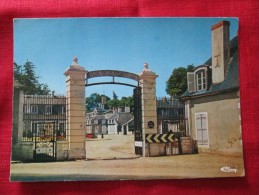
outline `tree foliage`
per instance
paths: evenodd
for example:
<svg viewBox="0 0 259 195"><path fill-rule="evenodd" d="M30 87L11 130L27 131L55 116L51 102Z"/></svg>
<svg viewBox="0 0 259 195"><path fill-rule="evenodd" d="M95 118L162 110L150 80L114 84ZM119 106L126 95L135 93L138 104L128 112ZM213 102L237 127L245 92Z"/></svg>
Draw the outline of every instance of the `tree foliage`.
<svg viewBox="0 0 259 195"><path fill-rule="evenodd" d="M118 101L118 96L117 95L113 90L113 99L111 99L108 101L107 102L108 107L111 108L115 108L119 107L120 101L119 99Z"/></svg>
<svg viewBox="0 0 259 195"><path fill-rule="evenodd" d="M105 97L107 102L108 101L111 99L107 96L98 94L99 93L94 93L92 94L88 97L85 98L86 108L89 112L90 111L96 107L100 107L102 103L101 100L102 97ZM107 104L106 105L105 103L104 108L108 109Z"/></svg>
<svg viewBox="0 0 259 195"><path fill-rule="evenodd" d="M105 109L111 109L120 107L124 107L126 106L131 108L132 111L132 109L134 104L133 101L133 97L131 96L127 97L123 97L120 99L118 99L118 97L114 91L113 94L113 99L112 99L107 96L98 94L99 93L94 93L89 96L90 97L85 98L86 106L87 111L91 111L96 107L100 107L102 103L101 102L101 98L104 97L106 98L106 102L107 102L104 106Z"/></svg>
<svg viewBox="0 0 259 195"><path fill-rule="evenodd" d="M134 103L133 104L134 100L133 102L133 97L131 96L127 97L122 97L119 103L119 106L123 106L121 107L125 106L129 107L133 107Z"/></svg>
<svg viewBox="0 0 259 195"><path fill-rule="evenodd" d="M194 68L194 66L189 64L187 68L183 67L181 67L174 69L171 75L167 81L166 84L166 92L171 96L179 96L183 94L186 91L187 87L187 72L193 70Z"/></svg>
<svg viewBox="0 0 259 195"><path fill-rule="evenodd" d="M108 101L107 104L109 108L114 108L123 107L127 106L125 107L130 107L132 109L134 104L133 101L133 97L131 96L127 97L123 97L119 100L120 99L113 99Z"/></svg>
<svg viewBox="0 0 259 195"><path fill-rule="evenodd" d="M117 94L113 91L113 100L117 100L118 98Z"/></svg>
<svg viewBox="0 0 259 195"><path fill-rule="evenodd" d="M28 94L35 95L33 94L42 95L46 95L50 93L50 90L47 84L41 84L38 80L39 77L36 76L35 69L35 65L31 62L27 61L24 65L18 65L18 64L14 62L14 79L18 81L23 87L22 88L26 94Z"/></svg>

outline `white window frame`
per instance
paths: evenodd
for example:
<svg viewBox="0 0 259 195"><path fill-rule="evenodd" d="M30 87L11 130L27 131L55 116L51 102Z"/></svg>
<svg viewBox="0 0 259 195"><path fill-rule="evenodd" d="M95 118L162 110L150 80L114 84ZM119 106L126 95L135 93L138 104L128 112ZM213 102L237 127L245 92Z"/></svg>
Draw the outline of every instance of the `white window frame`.
<svg viewBox="0 0 259 195"><path fill-rule="evenodd" d="M31 108L30 110L32 115L33 114L38 114L38 105L31 105L30 109ZM34 111L34 109L35 109L35 110Z"/></svg>
<svg viewBox="0 0 259 195"><path fill-rule="evenodd" d="M205 69L201 69L199 70L195 73L196 77L196 90L198 91L205 90L207 88L207 84L206 71ZM199 85L199 81L200 79L201 83ZM199 75L201 75L201 78L199 78Z"/></svg>
<svg viewBox="0 0 259 195"><path fill-rule="evenodd" d="M52 105L47 105L46 104L45 111L47 115L51 115L52 113ZM50 112L48 112L48 108L50 108Z"/></svg>
<svg viewBox="0 0 259 195"><path fill-rule="evenodd" d="M62 106L62 114L66 114L66 106Z"/></svg>
<svg viewBox="0 0 259 195"><path fill-rule="evenodd" d="M208 148L209 146L209 136L208 121L208 113L206 112L197 112L199 113L195 113L195 123L196 137L197 143L199 147L203 147ZM207 144L199 144L198 137L197 121L196 119L198 115L206 115L207 122L206 125L207 135L208 139Z"/></svg>
<svg viewBox="0 0 259 195"><path fill-rule="evenodd" d="M201 67L197 67L197 69L195 71L191 72L187 72L187 84L188 90L190 93L199 91L204 90L206 90L208 85L208 78L207 74L208 68L206 65L202 65ZM198 78L199 74L201 74L201 78L200 79ZM201 84L198 84L199 80L201 81ZM193 80L190 78L193 77ZM191 88L191 87L193 87L192 91ZM199 88L200 87L202 88Z"/></svg>

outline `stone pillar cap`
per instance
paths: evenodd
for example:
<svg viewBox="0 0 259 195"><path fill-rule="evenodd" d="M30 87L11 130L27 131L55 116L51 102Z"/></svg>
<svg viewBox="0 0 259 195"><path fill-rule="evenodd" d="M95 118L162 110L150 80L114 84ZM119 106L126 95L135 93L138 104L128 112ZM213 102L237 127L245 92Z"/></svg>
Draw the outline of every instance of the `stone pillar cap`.
<svg viewBox="0 0 259 195"><path fill-rule="evenodd" d="M144 67L143 71L152 71L148 69L148 63L144 63Z"/></svg>
<svg viewBox="0 0 259 195"><path fill-rule="evenodd" d="M157 75L148 68L148 63L144 63L144 68L140 74L139 72L139 75L140 77L145 76L153 76L158 77L158 75Z"/></svg>
<svg viewBox="0 0 259 195"><path fill-rule="evenodd" d="M73 66L79 66L78 62L78 58L75 56L73 59L72 67Z"/></svg>
<svg viewBox="0 0 259 195"><path fill-rule="evenodd" d="M78 63L78 59L79 58L75 57L74 56L72 65L69 66L64 74L67 75L68 75L68 72L73 71L83 71L81 72L85 74L87 72L84 67L80 66Z"/></svg>

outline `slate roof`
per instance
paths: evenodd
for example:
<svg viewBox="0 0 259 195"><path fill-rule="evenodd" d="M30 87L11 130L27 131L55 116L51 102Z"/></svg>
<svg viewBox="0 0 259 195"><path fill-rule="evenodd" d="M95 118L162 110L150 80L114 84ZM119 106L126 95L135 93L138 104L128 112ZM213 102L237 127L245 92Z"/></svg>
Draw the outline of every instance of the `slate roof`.
<svg viewBox="0 0 259 195"><path fill-rule="evenodd" d="M105 109L101 107L96 107L92 110L95 111L95 110L99 113L107 112L108 110Z"/></svg>
<svg viewBox="0 0 259 195"><path fill-rule="evenodd" d="M227 70L225 79L223 82L216 84L210 84L208 90L204 90L198 91L191 93L189 93L188 89L182 94L181 98L185 99L189 97L193 97L202 95L206 95L223 92L231 90L234 90L239 88L239 79L238 74L239 76L238 65L238 38L237 36L233 38L230 43L230 62L229 62ZM204 65L208 65L210 66L212 65L211 58L207 60Z"/></svg>
<svg viewBox="0 0 259 195"><path fill-rule="evenodd" d="M122 125L126 123L133 118L132 114L130 113L118 113L116 114L117 122L119 125Z"/></svg>
<svg viewBox="0 0 259 195"><path fill-rule="evenodd" d="M98 115L90 119L93 120L105 120L105 118L106 120L105 115Z"/></svg>
<svg viewBox="0 0 259 195"><path fill-rule="evenodd" d="M100 115L96 115L96 116L90 119L91 120L108 120L115 119L118 125L122 125L126 124L132 120L134 118L132 114L130 113L118 112L120 113L115 113L110 116L108 116L105 114L104 113Z"/></svg>

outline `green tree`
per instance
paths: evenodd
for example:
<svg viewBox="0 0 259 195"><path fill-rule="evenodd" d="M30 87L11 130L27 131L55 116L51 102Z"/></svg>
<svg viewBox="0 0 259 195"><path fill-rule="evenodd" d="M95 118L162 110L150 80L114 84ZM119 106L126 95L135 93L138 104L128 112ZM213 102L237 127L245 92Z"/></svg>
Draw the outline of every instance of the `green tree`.
<svg viewBox="0 0 259 195"><path fill-rule="evenodd" d="M179 96L183 94L186 91L187 87L187 72L193 70L194 68L194 66L189 64L187 68L183 67L181 67L174 69L171 75L167 81L166 84L166 92L171 96Z"/></svg>
<svg viewBox="0 0 259 195"><path fill-rule="evenodd" d="M134 106L134 103L133 96L128 96L130 97L122 97L119 103L119 106L126 107L124 106L129 107L130 107L131 112L132 111Z"/></svg>
<svg viewBox="0 0 259 195"><path fill-rule="evenodd" d="M113 100L117 100L118 98L117 94L113 91Z"/></svg>
<svg viewBox="0 0 259 195"><path fill-rule="evenodd" d="M35 94L40 95L46 95L50 93L50 89L49 89L47 84L43 84L39 83L38 78L40 78L36 76L35 69L35 65L31 62L27 61L24 65L18 65L18 64L14 62L14 79L16 79L19 83L23 85L23 89L26 94L31 94L31 95Z"/></svg>
<svg viewBox="0 0 259 195"><path fill-rule="evenodd" d="M98 94L99 93L94 93L90 95L91 96L85 98L85 102L87 111L91 111L96 107L100 107L101 103L101 98L103 97L107 98L106 99L107 104L105 105L104 106L105 109L122 107L127 106L131 108L132 111L133 107L133 97L123 97L120 99L118 99L118 97L114 91L113 94L113 99L112 99L107 96Z"/></svg>
<svg viewBox="0 0 259 195"><path fill-rule="evenodd" d="M107 102L108 107L111 108L117 108L119 106L120 102L118 99L118 98L117 94L113 91L113 97L112 101L111 99L108 101Z"/></svg>
<svg viewBox="0 0 259 195"><path fill-rule="evenodd" d="M22 76L22 66L17 64L17 63L14 62L14 79L20 81Z"/></svg>
<svg viewBox="0 0 259 195"><path fill-rule="evenodd" d="M102 96L106 98L106 101L108 101L111 99L107 96L98 94L99 93L94 93L90 95L91 96L85 98L86 109L89 111L93 110L96 107L100 107L101 103L101 98ZM108 107L107 105L103 105L105 106L103 107L107 109Z"/></svg>
<svg viewBox="0 0 259 195"><path fill-rule="evenodd" d="M107 101L107 104L109 108L118 108L119 106L120 101L117 99L114 99Z"/></svg>
<svg viewBox="0 0 259 195"><path fill-rule="evenodd" d="M133 97L129 96L130 97L122 97L119 103L119 106L125 106L132 107L133 105Z"/></svg>

